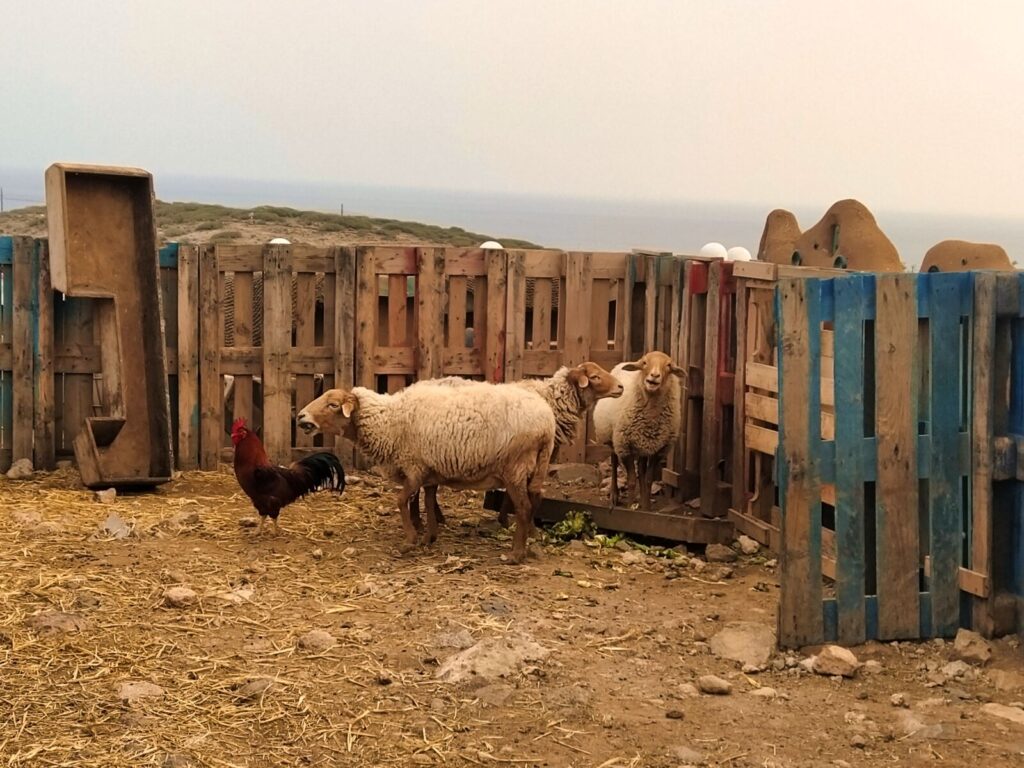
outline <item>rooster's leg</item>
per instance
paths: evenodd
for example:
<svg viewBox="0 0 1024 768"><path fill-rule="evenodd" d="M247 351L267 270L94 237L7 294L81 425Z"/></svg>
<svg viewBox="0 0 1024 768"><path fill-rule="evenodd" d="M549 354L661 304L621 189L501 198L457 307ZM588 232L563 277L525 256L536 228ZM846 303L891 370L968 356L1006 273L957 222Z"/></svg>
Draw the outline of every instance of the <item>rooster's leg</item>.
<svg viewBox="0 0 1024 768"><path fill-rule="evenodd" d="M419 482L413 482L410 478L405 478L401 490L398 495L398 506L402 521L405 540L399 548L400 552L405 553L410 551L415 547L418 533L411 516L410 501L411 497L418 490Z"/></svg>
<svg viewBox="0 0 1024 768"><path fill-rule="evenodd" d="M265 516L259 516L259 521L257 529L257 535L260 536L262 535L263 527L265 520Z"/></svg>
<svg viewBox="0 0 1024 768"><path fill-rule="evenodd" d="M272 518L275 536L280 535L280 530L277 517Z"/></svg>

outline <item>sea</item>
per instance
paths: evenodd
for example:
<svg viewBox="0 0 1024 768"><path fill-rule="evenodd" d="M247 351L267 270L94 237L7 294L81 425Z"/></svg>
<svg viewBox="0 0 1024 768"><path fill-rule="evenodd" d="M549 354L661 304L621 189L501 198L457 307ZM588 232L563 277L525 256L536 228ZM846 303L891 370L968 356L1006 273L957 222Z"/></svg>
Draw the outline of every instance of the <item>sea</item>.
<svg viewBox="0 0 1024 768"><path fill-rule="evenodd" d="M697 253L703 244L714 241L729 247L744 246L755 255L767 214L775 207L792 210L804 230L817 222L834 200L822 201L819 206L793 205L782 199L758 205L694 199L667 200L609 199L520 194L506 191L476 192L330 183L304 183L248 180L154 173L157 198L170 201L191 201L247 208L263 204L409 220L466 229L497 239L518 238L548 247L583 250L627 250L636 248L685 254ZM994 243L1004 246L1011 258L1024 266L1024 215L1018 219L946 215L872 209L878 223L896 246L906 266L916 270L928 248L945 238ZM4 204L7 209L44 202L42 172L0 169L0 187L4 187Z"/></svg>

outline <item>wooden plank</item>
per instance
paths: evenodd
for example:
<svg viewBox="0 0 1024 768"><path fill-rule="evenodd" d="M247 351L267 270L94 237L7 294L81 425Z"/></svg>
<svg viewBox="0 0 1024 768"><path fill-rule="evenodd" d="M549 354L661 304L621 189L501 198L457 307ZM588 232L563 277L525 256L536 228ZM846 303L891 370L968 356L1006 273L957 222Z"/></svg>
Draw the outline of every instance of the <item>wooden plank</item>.
<svg viewBox="0 0 1024 768"><path fill-rule="evenodd" d="M732 459L732 483L731 508L738 511L745 511L747 507L747 486L749 479L747 468L747 455L744 438L744 427L747 419L748 403L746 393L745 374L747 351L747 290L743 281L737 281L735 304L736 310L736 337L735 376L733 380ZM777 418L777 402L772 409Z"/></svg>
<svg viewBox="0 0 1024 768"><path fill-rule="evenodd" d="M212 470L218 466L221 445L224 439L223 418L223 385L220 370L220 352L224 335L223 314L219 284L221 280L216 246L202 246L199 253L200 408L200 442L199 467L204 470Z"/></svg>
<svg viewBox="0 0 1024 768"><path fill-rule="evenodd" d="M494 382L504 381L506 373L506 353L513 348L509 345L507 318L507 304L513 281L509 280L508 265L508 254L503 251L488 251L486 257L487 273L485 298L486 302L486 320L482 330L477 336L483 346L485 373L487 380ZM481 304L475 297L475 312L480 311Z"/></svg>
<svg viewBox="0 0 1024 768"><path fill-rule="evenodd" d="M631 254L627 259L625 267L626 273L623 282L621 303L617 310L621 310L623 320L622 343L623 360L636 360L642 353L637 351L633 338L636 331L636 323L634 319L634 292L637 284L638 260L643 257ZM681 364L677 359L677 364Z"/></svg>
<svg viewBox="0 0 1024 768"><path fill-rule="evenodd" d="M12 462L23 458L32 461L33 455L34 407L34 375L33 335L37 321L35 302L36 289L33 270L35 243L31 237L13 237L13 336L12 340L13 420Z"/></svg>
<svg viewBox="0 0 1024 768"><path fill-rule="evenodd" d="M838 616L837 641L846 646L860 644L867 639L865 604L866 591L865 570L865 473L863 452L864 434L864 357L866 352L864 319L870 291L875 288L870 277L850 277L833 281L834 301L834 345L839 351L835 368L835 397L844 404L835 417L835 514L836 600Z"/></svg>
<svg viewBox="0 0 1024 768"><path fill-rule="evenodd" d="M534 284L532 326L532 335L533 349L543 351L548 349L551 339L552 284L552 280L545 278L536 278Z"/></svg>
<svg viewBox="0 0 1024 768"><path fill-rule="evenodd" d="M55 417L54 342L53 325L54 321L53 290L51 281L47 240L37 240L33 256L36 298L35 302L36 326L34 332L34 388L35 392L33 461L36 469L53 470L56 464L54 427Z"/></svg>
<svg viewBox="0 0 1024 768"><path fill-rule="evenodd" d="M570 252L566 254L566 290L560 297L560 301L565 308L565 329L563 365L577 365L586 361L591 353L591 314L593 282L591 271L592 257L590 253ZM586 433L586 420L581 420L576 436L572 443L559 448L559 460L565 463L582 462L585 457Z"/></svg>
<svg viewBox="0 0 1024 768"><path fill-rule="evenodd" d="M13 331L13 291L12 268L13 252L12 237L0 237L0 472L5 472L11 464L11 448L13 413L12 394L13 389L12 374L13 357L11 346Z"/></svg>
<svg viewBox="0 0 1024 768"><path fill-rule="evenodd" d="M591 350L607 350L609 338L610 284L608 280L594 279L592 289L591 332ZM536 291L534 312L536 317ZM535 340L535 349L537 344Z"/></svg>
<svg viewBox="0 0 1024 768"><path fill-rule="evenodd" d="M388 329L387 342L389 347L398 347L410 345L407 339L408 322L407 311L407 286L408 276L403 274L392 274L387 277L388 287L387 305L388 309ZM387 378L387 392L393 393L403 388L407 383L404 375L390 374Z"/></svg>
<svg viewBox="0 0 1024 768"><path fill-rule="evenodd" d="M263 334L263 427L262 442L271 461L285 464L291 451L291 412L292 396L289 370L291 345L292 317L290 247L286 246L265 246L264 251L263 276L264 323Z"/></svg>
<svg viewBox="0 0 1024 768"><path fill-rule="evenodd" d="M436 378L442 375L442 368L444 344L444 318L443 314L444 290L445 248L425 248L420 250L417 285L418 326L417 347L417 378L420 380Z"/></svg>
<svg viewBox="0 0 1024 768"><path fill-rule="evenodd" d="M473 249L460 252L450 247L446 252L444 273L450 277L457 276L486 276L486 255L488 251L483 249Z"/></svg>
<svg viewBox="0 0 1024 768"><path fill-rule="evenodd" d="M356 347L357 324L356 319L357 296L356 287L356 251L347 247L337 248L335 255L336 282L335 287L335 313L332 317L325 314L325 323L334 322L334 350L335 360L334 387L350 389L355 385ZM335 451L342 461L354 462L354 450L351 442L339 435L335 441Z"/></svg>
<svg viewBox="0 0 1024 768"><path fill-rule="evenodd" d="M508 253L507 278L507 299L504 320L505 332L504 381L515 381L523 378L523 353L525 349L525 328L526 254L521 251L512 251ZM494 286L490 285L489 292L494 296ZM564 303L565 299L564 295L560 295L560 302Z"/></svg>
<svg viewBox="0 0 1024 768"><path fill-rule="evenodd" d="M189 470L197 468L199 463L200 412L199 402L199 361L200 349L199 324L200 312L199 289L199 265L198 252L196 246L180 245L178 250L177 287L178 294L177 335L178 423L179 431L176 461L179 470Z"/></svg>
<svg viewBox="0 0 1024 768"><path fill-rule="evenodd" d="M708 285L707 321L705 335L705 358L703 384L704 397L702 419L702 442L700 464L700 510L705 517L718 517L724 514L724 500L718 492L719 472L719 463L722 457L722 434L721 409L718 384L718 365L722 343L721 315L722 285L724 261L710 265Z"/></svg>
<svg viewBox="0 0 1024 768"><path fill-rule="evenodd" d="M958 566L956 579L960 590L976 597L988 597L991 592L989 576ZM924 577L932 579L932 565L930 556L925 556L923 566Z"/></svg>
<svg viewBox="0 0 1024 768"><path fill-rule="evenodd" d="M295 346L300 349L314 349L316 344L315 321L316 305L315 274L302 272L296 275L296 304L294 308ZM295 387L295 402L298 408L312 401L314 394L314 382L312 374L301 374L296 376ZM314 438L297 429L295 435L295 447L313 447Z"/></svg>
<svg viewBox="0 0 1024 768"><path fill-rule="evenodd" d="M374 247L358 247L356 251L356 272L357 280L355 297L356 301L355 376L355 383L360 386L376 390L376 372L373 366L373 358L377 344L377 321L379 288L377 283L376 254Z"/></svg>
<svg viewBox="0 0 1024 768"><path fill-rule="evenodd" d="M779 437L778 432L748 423L744 426L744 439L748 449L770 456L774 456L778 446Z"/></svg>
<svg viewBox="0 0 1024 768"><path fill-rule="evenodd" d="M962 274L926 274L916 279L927 281L929 307L943 307L944 311L930 313L928 322L931 369L935 374L930 377L930 413L931 459L928 488L930 556L935 568L929 582L931 617L931 631L934 636L947 637L955 634L960 622L960 600L958 575L963 541L962 530L960 444L961 367L960 352L960 313L955 310L959 303Z"/></svg>
<svg viewBox="0 0 1024 768"><path fill-rule="evenodd" d="M466 347L467 312L467 277L457 275L448 277L448 289L447 293L448 303L448 325L447 338L444 345L447 348L462 349Z"/></svg>
<svg viewBox="0 0 1024 768"><path fill-rule="evenodd" d="M995 273L978 272L974 276L974 289L971 379L972 394L971 431L972 456L970 569L989 576L992 572L993 518L993 462L991 438L993 431L995 392L996 383L993 378L995 362L996 308ZM995 623L995 604L994 595L987 598L975 598L972 608L972 625L975 630L987 636L992 636Z"/></svg>
<svg viewBox="0 0 1024 768"><path fill-rule="evenodd" d="M234 349L249 347L253 341L254 318L253 313L253 272L236 272L234 276L234 324L233 345ZM236 373L234 384L234 394L232 420L244 417L252 429L261 426L254 421L253 394L253 379L251 374ZM225 348L221 352L221 373L235 373L228 368L228 359L233 349ZM254 352L253 359L256 369L254 373L262 374L262 349L252 348Z"/></svg>
<svg viewBox="0 0 1024 768"><path fill-rule="evenodd" d="M66 455L73 453L73 440L84 427L85 419L93 414L93 375L84 375L71 374L63 376L62 400L55 427L59 451ZM98 362L99 348L96 343L94 302L84 298L64 297L61 302L60 323L55 325L55 348L89 347L96 350L96 372L101 370Z"/></svg>
<svg viewBox="0 0 1024 768"><path fill-rule="evenodd" d="M875 348L877 391L877 446L876 523L878 622L879 639L915 639L920 636L919 595L919 544L916 399L914 389L914 356L918 327L915 294L915 276L910 274L888 274L876 276Z"/></svg>
<svg viewBox="0 0 1024 768"><path fill-rule="evenodd" d="M656 324L658 301L657 268L657 256L653 254L644 255L646 273L645 294L644 346L646 351L657 350Z"/></svg>
<svg viewBox="0 0 1024 768"><path fill-rule="evenodd" d="M801 646L822 642L824 638L822 603L820 482L818 462L818 447L820 431L819 372L820 307L817 284L807 281L788 281L780 284L777 294L781 341L779 368L781 382L780 409L781 413L780 440L782 465L780 469L780 497L783 503L779 622L778 639L782 646Z"/></svg>

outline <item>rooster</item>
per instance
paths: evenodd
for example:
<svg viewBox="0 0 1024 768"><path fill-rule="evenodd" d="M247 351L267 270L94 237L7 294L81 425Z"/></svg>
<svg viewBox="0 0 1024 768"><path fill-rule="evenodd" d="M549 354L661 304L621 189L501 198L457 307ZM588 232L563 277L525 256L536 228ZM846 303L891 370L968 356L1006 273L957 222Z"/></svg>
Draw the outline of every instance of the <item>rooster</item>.
<svg viewBox="0 0 1024 768"><path fill-rule="evenodd" d="M264 521L268 517L273 521L275 533L279 533L278 518L280 510L297 499L313 491L327 489L342 493L345 486L344 470L338 458L329 452L314 453L293 463L288 467L272 465L258 436L247 428L244 418L234 420L231 437L235 448L234 461L234 472L241 488L251 500L260 517L258 533L262 533Z"/></svg>

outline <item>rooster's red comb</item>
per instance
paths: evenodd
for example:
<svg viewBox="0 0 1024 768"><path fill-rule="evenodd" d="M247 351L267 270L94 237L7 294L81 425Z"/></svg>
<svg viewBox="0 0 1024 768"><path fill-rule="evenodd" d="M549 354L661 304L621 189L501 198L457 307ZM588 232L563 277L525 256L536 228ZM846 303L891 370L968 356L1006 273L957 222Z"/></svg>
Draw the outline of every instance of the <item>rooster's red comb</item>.
<svg viewBox="0 0 1024 768"><path fill-rule="evenodd" d="M245 418L237 418L233 423L232 428L232 432L235 432L246 427L246 422Z"/></svg>

